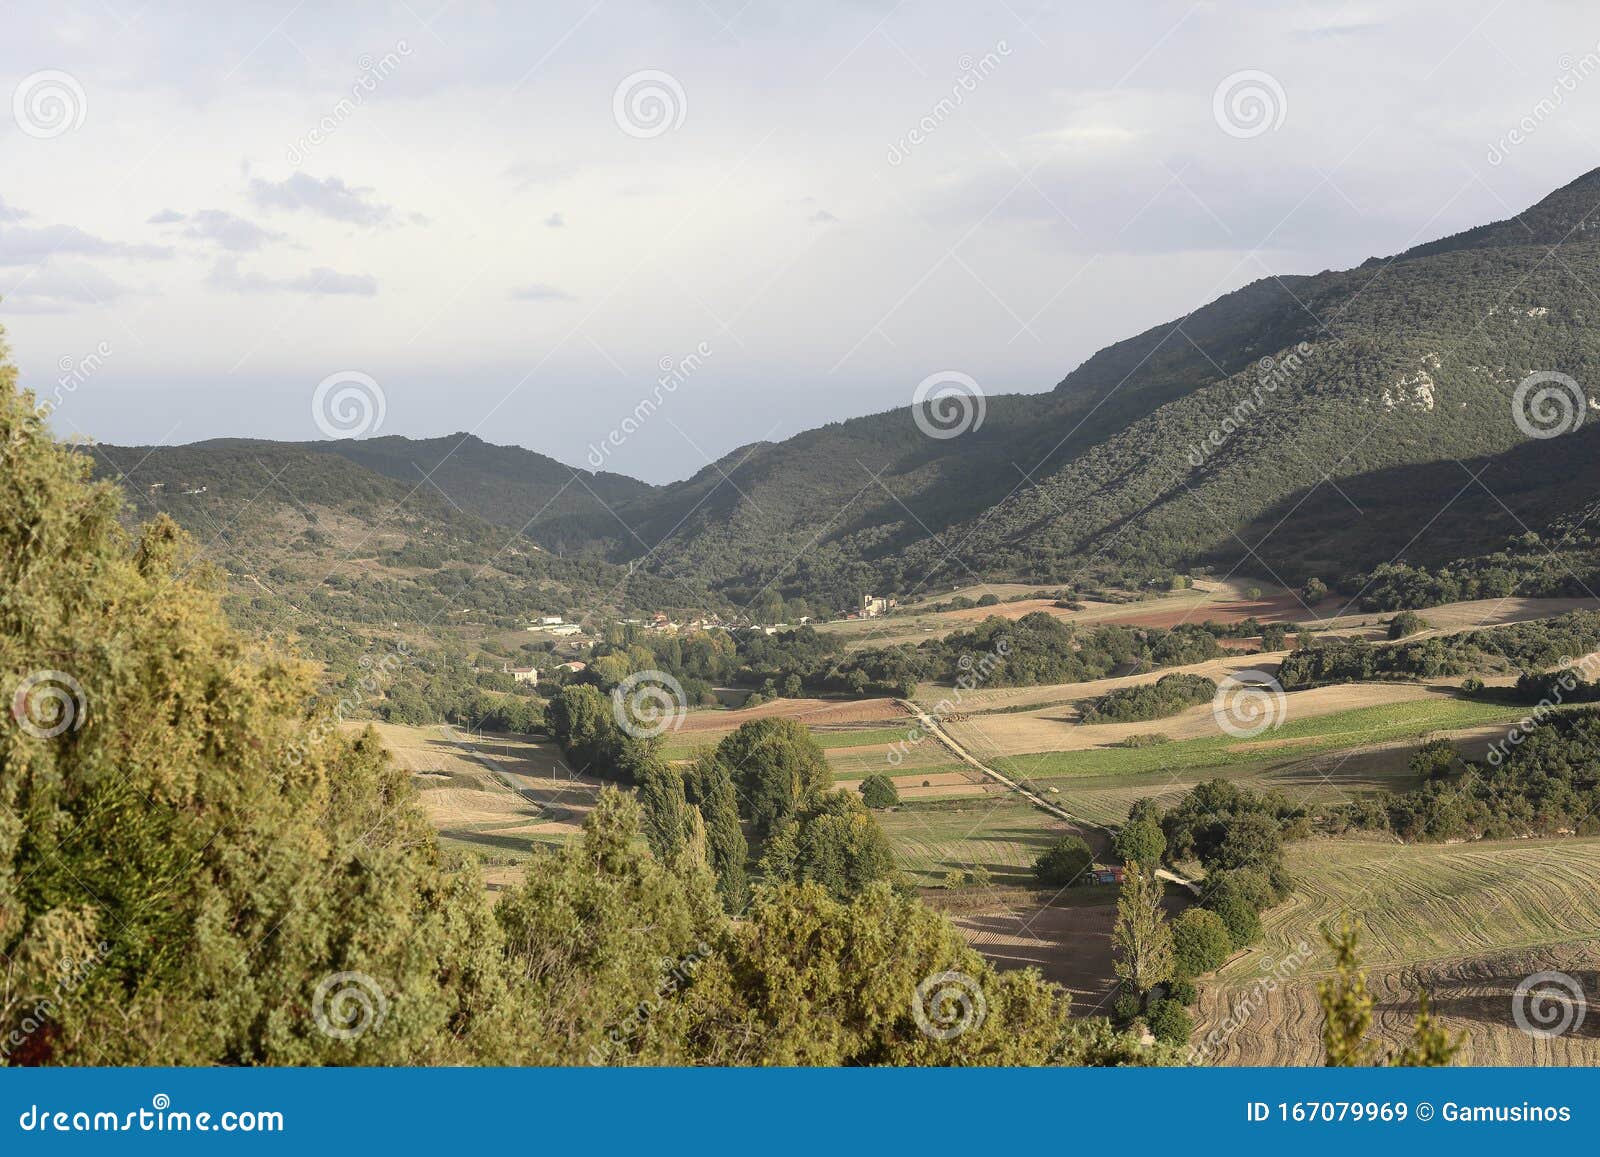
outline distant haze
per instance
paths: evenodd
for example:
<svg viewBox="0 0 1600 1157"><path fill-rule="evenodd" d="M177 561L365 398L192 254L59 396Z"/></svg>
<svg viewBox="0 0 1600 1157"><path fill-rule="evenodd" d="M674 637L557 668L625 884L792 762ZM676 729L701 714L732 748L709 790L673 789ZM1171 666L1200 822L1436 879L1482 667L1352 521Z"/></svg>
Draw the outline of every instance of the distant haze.
<svg viewBox="0 0 1600 1157"><path fill-rule="evenodd" d="M27 385L60 396L55 429L121 443L189 442L228 434L299 440L322 435L312 404L352 389L379 433L430 436L458 430L657 482L687 476L738 445L908 403L919 382L940 370L967 373L989 393L1047 390L1089 353L1266 275L1342 267L1514 212L1595 165L1600 139L1600 29L1587 6L1569 3L1231 4L772 2L483 4L434 0L330 6L238 1L171 7L113 1L8 6L0 69L0 315Z"/></svg>

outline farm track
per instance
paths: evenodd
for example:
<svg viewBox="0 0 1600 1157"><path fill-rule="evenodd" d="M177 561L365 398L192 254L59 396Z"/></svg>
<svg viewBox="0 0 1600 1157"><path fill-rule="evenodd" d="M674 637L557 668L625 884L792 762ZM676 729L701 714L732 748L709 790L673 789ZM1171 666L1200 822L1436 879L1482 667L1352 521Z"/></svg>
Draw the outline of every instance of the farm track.
<svg viewBox="0 0 1600 1157"><path fill-rule="evenodd" d="M1049 814L1066 821L1082 834L1087 834L1083 829L1093 829L1102 836L1096 842L1101 844L1100 855L1107 851L1114 828L1086 820L1047 800L979 760L944 730L939 723L914 703L904 700L895 701L914 715L922 726L958 758L986 776L996 781ZM1165 869L1155 872L1158 878L1177 884L1197 896L1201 890L1197 884Z"/></svg>

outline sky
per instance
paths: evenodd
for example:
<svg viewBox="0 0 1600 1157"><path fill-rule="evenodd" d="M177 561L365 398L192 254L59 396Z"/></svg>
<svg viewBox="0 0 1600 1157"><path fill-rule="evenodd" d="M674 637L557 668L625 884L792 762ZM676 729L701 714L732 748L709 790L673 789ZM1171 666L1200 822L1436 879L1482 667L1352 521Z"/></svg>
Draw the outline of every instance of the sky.
<svg viewBox="0 0 1600 1157"><path fill-rule="evenodd" d="M1025 0L744 0L341 3L12 0L0 49L0 133L0 317L25 384L52 401L55 432L126 444L178 444L216 437L438 436L459 431L660 483L687 476L739 446L906 404L931 374L965 374L987 395L1048 390L1091 353L1267 275L1337 269L1515 212L1600 163L1600 11L1578 0L1351 3L1044 3Z"/></svg>

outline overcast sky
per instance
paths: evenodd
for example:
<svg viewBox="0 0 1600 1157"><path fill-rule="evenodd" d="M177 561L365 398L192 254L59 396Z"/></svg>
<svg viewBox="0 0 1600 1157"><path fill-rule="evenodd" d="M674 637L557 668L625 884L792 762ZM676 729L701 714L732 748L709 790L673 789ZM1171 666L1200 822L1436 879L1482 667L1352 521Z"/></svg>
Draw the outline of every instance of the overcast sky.
<svg viewBox="0 0 1600 1157"><path fill-rule="evenodd" d="M332 429L429 436L464 430L583 465L647 396L665 404L603 457L607 467L658 482L687 475L736 446L908 403L920 380L947 369L971 375L988 394L1046 390L1093 351L1268 274L1343 267L1516 211L1600 162L1600 11L1591 3L1094 3L738 0L340 3L98 0L13 0L0 48L0 248L0 313L26 384L61 398L54 427L118 443L189 442L228 434L311 440ZM682 382L663 392L660 367L695 355Z"/></svg>

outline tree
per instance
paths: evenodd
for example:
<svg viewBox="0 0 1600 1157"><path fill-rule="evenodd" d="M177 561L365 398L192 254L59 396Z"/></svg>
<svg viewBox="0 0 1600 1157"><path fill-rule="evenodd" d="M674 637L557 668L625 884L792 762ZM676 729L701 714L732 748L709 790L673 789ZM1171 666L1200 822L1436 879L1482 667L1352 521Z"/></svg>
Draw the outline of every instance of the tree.
<svg viewBox="0 0 1600 1157"><path fill-rule="evenodd" d="M1134 861L1153 866L1160 864L1165 851L1166 841L1164 833L1154 820L1146 818L1125 824L1115 837L1114 846L1116 853L1124 862Z"/></svg>
<svg viewBox="0 0 1600 1157"><path fill-rule="evenodd" d="M768 841L761 868L771 879L820 885L836 898L847 899L860 893L872 882L891 879L896 873L894 853L884 833L865 806L850 793L841 790L826 797L819 809L784 821Z"/></svg>
<svg viewBox="0 0 1600 1157"><path fill-rule="evenodd" d="M717 749L718 757L730 770L746 801L747 815L759 833L767 834L780 822L815 807L834 780L824 752L803 724L788 718L768 718L747 722L722 740Z"/></svg>
<svg viewBox="0 0 1600 1157"><path fill-rule="evenodd" d="M867 777L860 785L859 790L866 807L878 809L897 807L900 802L897 787L889 776L880 773Z"/></svg>
<svg viewBox="0 0 1600 1157"><path fill-rule="evenodd" d="M1282 863L1282 841L1279 823L1265 812L1252 811L1237 815L1228 824L1215 854L1206 861L1207 869L1261 868L1269 870Z"/></svg>
<svg viewBox="0 0 1600 1157"><path fill-rule="evenodd" d="M1205 905L1219 917L1226 928L1233 948L1241 949L1259 940L1263 931L1260 913L1264 902L1240 881L1241 872L1218 872L1215 880L1207 878Z"/></svg>
<svg viewBox="0 0 1600 1157"><path fill-rule="evenodd" d="M1094 860L1093 854L1087 843L1080 836L1070 835L1059 839L1036 859L1033 869L1034 876L1041 885L1053 887L1065 887L1080 883Z"/></svg>
<svg viewBox="0 0 1600 1157"><path fill-rule="evenodd" d="M1151 1033L1158 1041L1175 1045L1182 1045L1187 1043L1193 1030L1193 1018L1179 1000L1169 998L1156 1001L1147 1012L1145 1019Z"/></svg>
<svg viewBox="0 0 1600 1157"><path fill-rule="evenodd" d="M726 910L735 913L742 912L750 897L747 877L748 845L740 822L737 793L727 768L712 750L704 750L698 754L686 778L688 796L702 817L705 830L708 862L717 879L717 889Z"/></svg>
<svg viewBox="0 0 1600 1157"><path fill-rule="evenodd" d="M1227 927L1215 912L1196 907L1185 910L1172 925L1174 975L1186 979L1200 976L1215 970L1225 962L1234 947Z"/></svg>
<svg viewBox="0 0 1600 1157"><path fill-rule="evenodd" d="M1312 577L1307 580L1302 591L1302 596L1305 603L1309 605L1315 605L1328 597L1329 590L1326 584L1318 578Z"/></svg>
<svg viewBox="0 0 1600 1157"><path fill-rule="evenodd" d="M1112 935L1116 975L1142 997L1158 985L1172 978L1174 965L1172 932L1162 906L1163 890L1158 880L1135 863L1129 863L1117 903L1117 916Z"/></svg>
<svg viewBox="0 0 1600 1157"><path fill-rule="evenodd" d="M236 634L221 612L222 582L171 520L158 518L131 541L118 522L124 498L115 485L88 481L93 456L54 445L31 395L20 394L0 348L0 679L14 712L0 721L0 954L9 964L0 1004L0 1041L22 1032L39 1000L55 993L62 961L88 967L81 982L7 1057L35 1064L182 1064L457 1063L505 1057L507 983L488 899L475 872L450 868L416 802L409 775L391 763L373 733L346 737L326 706L314 713L320 671L310 662ZM321 1032L313 1014L320 1008L342 1029L362 1002L319 1003L319 982L345 972L367 976L365 1032L355 1041ZM378 1020L382 1003L405 1012Z"/></svg>
<svg viewBox="0 0 1600 1157"><path fill-rule="evenodd" d="M637 775L637 791L643 812L645 833L651 850L662 864L671 864L685 848L689 834L688 807L683 774L660 758L648 762Z"/></svg>

